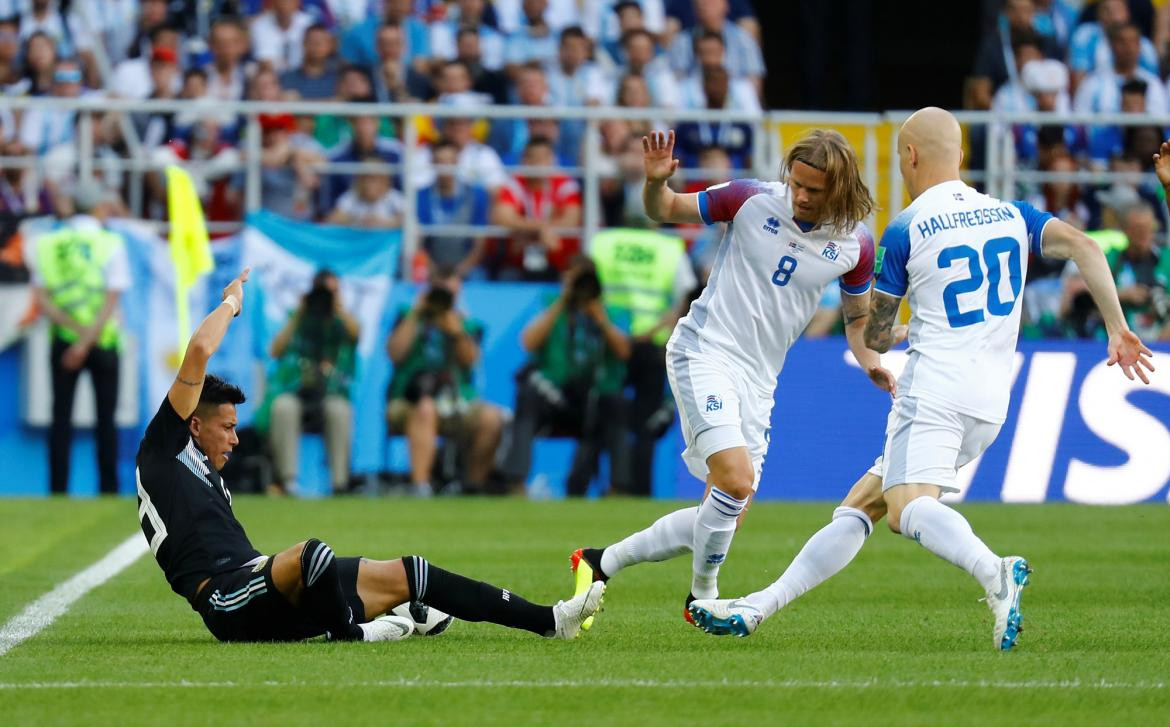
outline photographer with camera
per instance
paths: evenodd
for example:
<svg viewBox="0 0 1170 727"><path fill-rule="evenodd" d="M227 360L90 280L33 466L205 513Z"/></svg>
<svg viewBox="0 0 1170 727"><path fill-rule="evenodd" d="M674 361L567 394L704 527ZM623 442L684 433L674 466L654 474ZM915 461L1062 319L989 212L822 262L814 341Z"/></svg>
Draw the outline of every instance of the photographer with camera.
<svg viewBox="0 0 1170 727"><path fill-rule="evenodd" d="M622 393L626 362L631 354L631 340L614 324L601 300L601 283L592 261L580 257L564 273L561 295L523 330L521 344L531 355L531 361L517 374L517 389L511 448L504 463L504 473L514 488L523 488L531 466L533 440L541 430L565 432L579 440L566 488L571 496L583 496L595 472L602 446L610 453L611 484L615 491L628 491L629 457L626 401Z"/></svg>
<svg viewBox="0 0 1170 727"><path fill-rule="evenodd" d="M387 341L387 352L395 367L387 395L387 415L390 432L404 434L408 441L411 483L416 495L429 496L433 491L431 483L440 435L460 443L458 451L467 453L463 469L462 489L470 493L481 492L492 470L502 430L503 416L498 407L475 398L473 371L481 356L480 343L483 331L480 323L461 314L456 305L461 280L445 269L435 273L430 286L419 298L415 305L401 314Z"/></svg>
<svg viewBox="0 0 1170 727"><path fill-rule="evenodd" d="M299 461L299 445L302 429L323 433L333 492L337 494L348 489L353 419L350 390L355 370L355 352L360 330L359 321L342 306L339 278L330 270L321 270L315 275L310 290L302 297L300 305L274 339L271 348L272 357L277 360L275 371L269 380L264 404L257 414L257 428L268 430L274 461L278 489L285 493L295 493Z"/></svg>

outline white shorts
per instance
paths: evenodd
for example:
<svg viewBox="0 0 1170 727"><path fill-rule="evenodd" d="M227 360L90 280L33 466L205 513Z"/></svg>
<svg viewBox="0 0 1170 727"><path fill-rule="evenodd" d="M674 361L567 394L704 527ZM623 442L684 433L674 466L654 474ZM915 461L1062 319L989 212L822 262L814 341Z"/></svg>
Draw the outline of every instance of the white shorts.
<svg viewBox="0 0 1170 727"><path fill-rule="evenodd" d="M668 349L666 359L669 382L680 413L681 428L686 446L682 456L689 471L700 480L706 482L709 471L706 460L717 452L737 447L747 447L754 473L753 492L758 486L763 463L769 441L771 413L774 397L770 394L765 396L737 375L734 367L715 356L694 351Z"/></svg>
<svg viewBox="0 0 1170 727"><path fill-rule="evenodd" d="M952 410L942 405L914 397L903 396L896 398L889 414L883 454L868 471L883 478L882 492L901 484L924 484L937 485L945 492L956 492L955 479L957 470L983 453L996 439L1002 423L985 421Z"/></svg>

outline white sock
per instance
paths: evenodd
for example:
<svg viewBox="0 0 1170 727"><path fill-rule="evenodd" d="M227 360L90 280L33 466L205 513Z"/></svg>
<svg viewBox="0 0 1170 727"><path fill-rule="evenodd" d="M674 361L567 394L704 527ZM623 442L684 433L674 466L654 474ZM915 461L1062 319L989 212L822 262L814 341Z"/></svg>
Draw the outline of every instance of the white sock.
<svg viewBox="0 0 1170 727"><path fill-rule="evenodd" d="M600 565L602 571L607 577L611 577L625 567L644 562L658 562L676 557L690 550L693 540L694 523L699 507L691 507L669 513L660 518L651 525L604 549Z"/></svg>
<svg viewBox="0 0 1170 727"><path fill-rule="evenodd" d="M991 590L996 584L999 572L1000 558L987 547L979 537L975 535L967 520L958 512L930 496L921 496L909 502L903 510L900 520L900 528L903 535L918 542L931 552L970 573L987 590Z"/></svg>
<svg viewBox="0 0 1170 727"><path fill-rule="evenodd" d="M720 566L724 561L735 532L738 518L749 500L735 498L716 487L712 487L709 494L699 506L693 529L693 573L691 593L697 599L718 597L717 579Z"/></svg>
<svg viewBox="0 0 1170 727"><path fill-rule="evenodd" d="M845 568L861 549L872 530L872 522L865 512L855 508L842 506L834 510L832 521L816 533L809 539L779 579L761 591L748 595L744 600L764 613L765 618L770 617L789 603Z"/></svg>

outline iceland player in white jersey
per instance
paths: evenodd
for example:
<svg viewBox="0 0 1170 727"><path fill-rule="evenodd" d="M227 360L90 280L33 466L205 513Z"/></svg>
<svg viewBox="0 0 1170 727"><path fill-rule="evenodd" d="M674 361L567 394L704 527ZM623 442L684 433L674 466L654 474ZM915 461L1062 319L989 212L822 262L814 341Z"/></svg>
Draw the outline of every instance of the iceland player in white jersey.
<svg viewBox="0 0 1170 727"><path fill-rule="evenodd" d="M961 131L956 119L943 109L927 108L914 113L902 127L898 140L901 171L913 202L887 228L877 255L877 279L864 339L869 347L884 353L892 343L891 328L903 297L908 294L912 315L909 330L909 355L889 416L883 455L854 486L827 526L813 536L776 583L739 600L696 600L689 607L696 624L711 634L748 636L761 621L845 567L859 551L877 521L887 514L889 527L971 574L983 588L994 617L993 642L996 649L1011 650L1021 627L1020 593L1028 582L1029 566L1022 557L998 557L977 537L964 517L938 500L943 493L955 491L956 470L980 455L994 440L1006 416L1021 308L1020 299L1030 253L1075 261L1103 317L1108 333L1108 364L1118 364L1125 375L1149 383L1143 367L1153 372L1149 351L1125 323L1110 269L1098 245L1073 227L1023 202L1008 203L983 195L960 181Z"/></svg>
<svg viewBox="0 0 1170 727"><path fill-rule="evenodd" d="M873 239L862 223L874 204L860 177L855 153L838 132L818 129L790 150L781 170L781 182L736 179L695 194L677 194L666 185L679 163L673 156L674 133L644 138L645 206L649 217L665 223L731 222L719 247L707 287L678 325L666 347L669 379L679 410L686 448L682 455L690 472L709 485L702 504L668 514L647 528L607 548L576 550L571 560L580 591L630 565L693 553L693 577L688 600L717 597L717 574L756 487L767 448L775 386L788 349L807 326L828 284L840 285L848 345L874 384L891 393L896 382L863 341L873 267Z"/></svg>

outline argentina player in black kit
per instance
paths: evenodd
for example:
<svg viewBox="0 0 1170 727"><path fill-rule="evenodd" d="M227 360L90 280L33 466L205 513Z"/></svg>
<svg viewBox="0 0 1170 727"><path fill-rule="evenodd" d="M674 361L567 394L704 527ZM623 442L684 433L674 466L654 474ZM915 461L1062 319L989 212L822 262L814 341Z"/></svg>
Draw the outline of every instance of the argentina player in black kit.
<svg viewBox="0 0 1170 727"><path fill-rule="evenodd" d="M148 427L138 450L136 475L140 522L150 548L173 590L187 600L216 638L223 641L293 641L324 635L333 640L397 641L413 632L414 620L387 614L394 607L407 602L423 604L466 621L485 621L550 637L574 639L583 620L598 610L604 590L600 582L585 594L549 607L531 603L507 590L442 570L418 555L379 561L357 557L336 557L329 545L312 538L269 557L256 550L232 510L230 492L218 473L238 442L236 406L246 401L241 389L205 372L209 360L219 346L233 318L241 313L247 269L224 290L222 303L204 319L191 338L176 379Z"/></svg>

